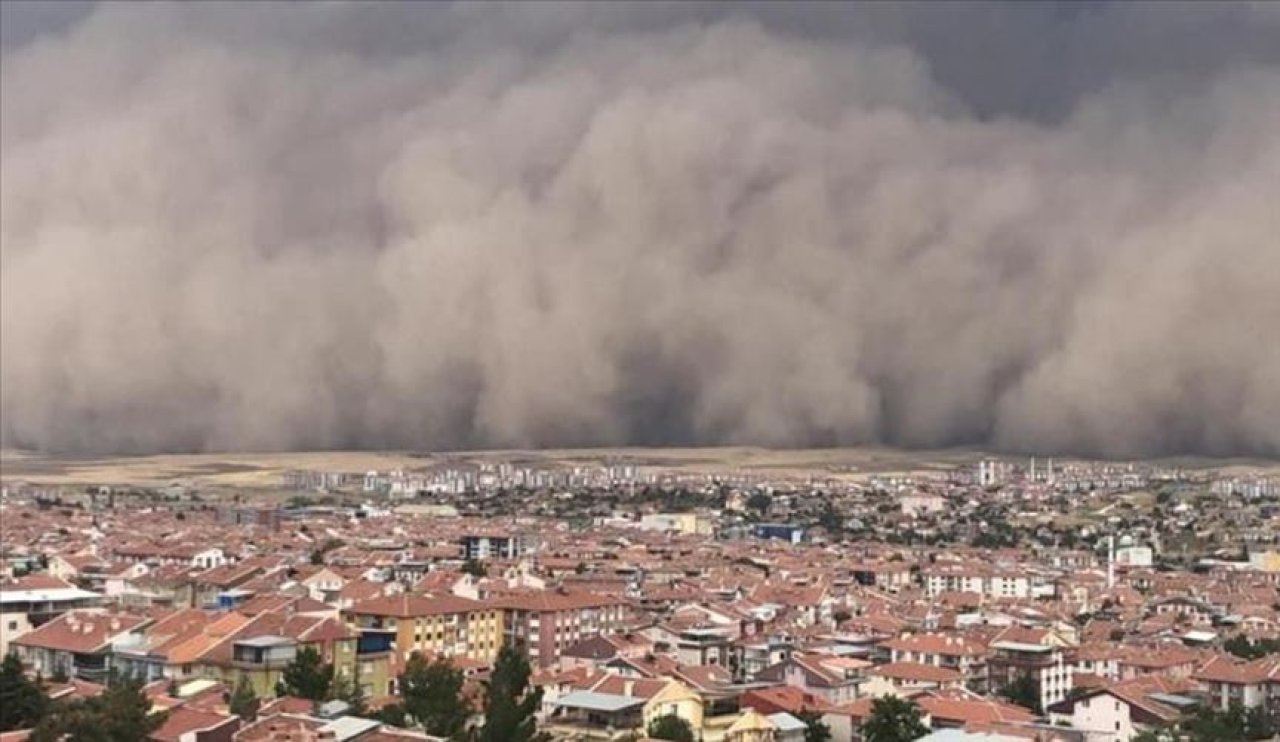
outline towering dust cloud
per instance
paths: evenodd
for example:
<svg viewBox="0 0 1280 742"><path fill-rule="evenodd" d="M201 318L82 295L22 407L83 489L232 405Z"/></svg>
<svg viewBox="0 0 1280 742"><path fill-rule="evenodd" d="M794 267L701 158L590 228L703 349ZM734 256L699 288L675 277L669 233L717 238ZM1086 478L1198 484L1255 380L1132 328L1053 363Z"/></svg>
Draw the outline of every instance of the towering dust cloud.
<svg viewBox="0 0 1280 742"><path fill-rule="evenodd" d="M1274 4L607 5L107 4L60 12L6 2L1 72L2 422L4 445L58 450L133 451L723 443L979 445L1106 454L1280 454L1280 16Z"/></svg>

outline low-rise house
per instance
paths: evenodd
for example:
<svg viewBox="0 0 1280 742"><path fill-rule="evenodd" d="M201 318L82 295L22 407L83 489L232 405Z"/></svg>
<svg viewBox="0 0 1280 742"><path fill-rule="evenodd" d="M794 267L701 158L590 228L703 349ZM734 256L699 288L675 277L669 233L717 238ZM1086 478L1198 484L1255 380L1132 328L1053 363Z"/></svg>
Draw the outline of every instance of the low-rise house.
<svg viewBox="0 0 1280 742"><path fill-rule="evenodd" d="M955 688L963 687L964 681L963 675L959 671L948 668L913 662L899 662L875 666L867 670L867 677L859 691L860 695L875 697L890 695L897 696L909 696L927 690Z"/></svg>
<svg viewBox="0 0 1280 742"><path fill-rule="evenodd" d="M1124 651L1118 646L1107 643L1096 643L1079 646L1070 651L1070 659L1073 665L1073 674L1091 674L1113 681L1119 679L1119 663Z"/></svg>
<svg viewBox="0 0 1280 742"><path fill-rule="evenodd" d="M1215 613L1213 607L1205 600L1189 596L1172 596L1154 601L1151 605L1151 610L1157 615L1162 616L1169 615L1185 618L1197 624L1209 624Z"/></svg>
<svg viewBox="0 0 1280 742"><path fill-rule="evenodd" d="M778 738L778 729L767 717L751 709L746 709L724 733L724 742L776 742Z"/></svg>
<svg viewBox="0 0 1280 742"><path fill-rule="evenodd" d="M14 581L0 583L0 658L8 653L11 642L20 637L69 611L89 609L101 605L102 597L97 593L78 588L61 579L44 574L32 574Z"/></svg>
<svg viewBox="0 0 1280 742"><path fill-rule="evenodd" d="M1126 742L1143 731L1170 726L1199 704L1193 685L1187 680L1152 675L1114 683L1059 701L1046 709L1054 720L1069 722L1071 727L1084 733L1091 742Z"/></svg>
<svg viewBox="0 0 1280 742"><path fill-rule="evenodd" d="M293 579L306 588L310 597L314 600L329 603L334 603L339 599L343 587L347 584L348 580L332 568L324 566L299 568Z"/></svg>
<svg viewBox="0 0 1280 742"><path fill-rule="evenodd" d="M1026 709L1003 701L981 696L963 689L952 689L926 692L910 698L919 708L927 726L934 729L948 729L965 728L976 725L1007 724L1025 725L1034 721L1036 716Z"/></svg>
<svg viewBox="0 0 1280 742"><path fill-rule="evenodd" d="M737 676L744 679L754 678L760 672L790 658L794 651L794 644L790 636L779 634L770 634L741 638L733 647L734 654L730 661L730 667L734 669Z"/></svg>
<svg viewBox="0 0 1280 742"><path fill-rule="evenodd" d="M614 735L627 732L642 733L655 718L672 714L686 721L697 736L704 728L704 700L684 684L672 679L636 679L607 674L591 678L583 687L558 696L545 728L553 733L569 737L611 739Z"/></svg>
<svg viewBox="0 0 1280 742"><path fill-rule="evenodd" d="M107 562L96 555L87 553L79 554L56 554L49 558L46 572L50 576L61 580L74 581L85 571L94 567L106 566Z"/></svg>
<svg viewBox="0 0 1280 742"><path fill-rule="evenodd" d="M1280 715L1280 657L1270 656L1247 662L1225 655L1217 655L1203 664L1192 673L1192 678L1206 686L1211 701L1214 706L1225 710L1234 704L1249 708L1263 707L1272 715Z"/></svg>
<svg viewBox="0 0 1280 742"><path fill-rule="evenodd" d="M977 692L984 692L988 686L987 659L991 651L985 642L956 633L923 632L925 633L906 634L884 641L879 646L882 651L888 651L891 662L917 662L957 670L964 676L967 687Z"/></svg>
<svg viewBox="0 0 1280 742"><path fill-rule="evenodd" d="M1203 652L1185 647L1180 644L1165 643L1151 646L1126 646L1123 653L1117 662L1119 678L1125 680L1148 675L1167 675L1177 677L1189 677L1203 661L1205 656Z"/></svg>
<svg viewBox="0 0 1280 742"><path fill-rule="evenodd" d="M653 643L646 637L640 634L599 634L585 639L563 650L561 654L560 665L567 670L577 667L598 668L615 659L622 658L635 660L641 658L653 651Z"/></svg>
<svg viewBox="0 0 1280 742"><path fill-rule="evenodd" d="M812 693L831 705L838 705L852 700L858 696L858 687L865 679L864 670L871 664L854 660L835 661L816 655L801 655L797 654L757 674L756 680L778 682Z"/></svg>
<svg viewBox="0 0 1280 742"><path fill-rule="evenodd" d="M111 671L112 642L149 622L149 618L124 614L72 611L46 623L13 641L11 645L23 662L35 672L51 677L61 675L97 682L105 681Z"/></svg>
<svg viewBox="0 0 1280 742"><path fill-rule="evenodd" d="M858 564L851 568L852 577L857 584L882 590L888 593L896 593L903 589L910 587L914 581L912 565L902 561L887 561L882 562Z"/></svg>
<svg viewBox="0 0 1280 742"><path fill-rule="evenodd" d="M256 615L238 629L209 648L198 660L198 671L202 677L218 680L230 689L246 681L262 699L273 696L284 669L303 647L314 649L324 663L333 665L335 672L355 682L366 696L389 694L393 689L389 664L389 652L384 649L362 654L358 645L359 633L335 619L273 612Z"/></svg>
<svg viewBox="0 0 1280 742"><path fill-rule="evenodd" d="M244 585L266 572L266 565L260 561L248 561L236 563L224 563L201 572L191 578L182 595L185 601L178 604L196 608L219 606L220 596Z"/></svg>
<svg viewBox="0 0 1280 742"><path fill-rule="evenodd" d="M148 739L152 742L229 742L242 725L242 720L237 716L184 706L169 710L162 725L150 734Z"/></svg>

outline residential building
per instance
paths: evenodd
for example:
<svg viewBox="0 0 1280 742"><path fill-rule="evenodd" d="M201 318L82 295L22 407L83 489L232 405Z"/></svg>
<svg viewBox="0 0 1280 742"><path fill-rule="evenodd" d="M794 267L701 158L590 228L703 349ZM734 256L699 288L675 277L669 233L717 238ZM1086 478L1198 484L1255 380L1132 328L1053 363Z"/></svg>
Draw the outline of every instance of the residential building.
<svg viewBox="0 0 1280 742"><path fill-rule="evenodd" d="M519 535L501 534L471 534L462 537L460 541L464 559L483 560L492 558L514 560L525 556L529 549L529 545L526 539Z"/></svg>
<svg viewBox="0 0 1280 742"><path fill-rule="evenodd" d="M463 658L485 662L493 661L502 645L504 620L502 607L492 602L482 602L450 595L401 595L377 597L355 603L342 611L342 618L368 638L380 633L388 638L387 646L395 651L402 661L417 652L429 657Z"/></svg>
<svg viewBox="0 0 1280 742"><path fill-rule="evenodd" d="M594 634L616 632L624 628L625 602L620 598L583 592L569 592L561 590L510 594L493 598L491 604L504 613L504 632L506 642L524 650L535 667L546 667L556 662L561 651Z"/></svg>
<svg viewBox="0 0 1280 742"><path fill-rule="evenodd" d="M0 658L8 653L12 641L71 610L81 610L93 608L101 604L102 600L100 594L75 587L63 580L41 574L33 574L15 581L0 584Z"/></svg>
<svg viewBox="0 0 1280 742"><path fill-rule="evenodd" d="M13 640L11 647L30 669L47 677L66 676L100 683L105 681L111 671L112 643L150 621L147 617L80 611L70 611Z"/></svg>

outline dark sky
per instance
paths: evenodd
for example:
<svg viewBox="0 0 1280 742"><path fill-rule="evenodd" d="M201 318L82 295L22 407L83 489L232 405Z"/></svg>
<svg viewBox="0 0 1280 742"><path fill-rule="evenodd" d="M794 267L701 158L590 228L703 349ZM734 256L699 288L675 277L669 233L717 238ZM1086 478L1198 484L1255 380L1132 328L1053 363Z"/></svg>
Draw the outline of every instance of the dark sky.
<svg viewBox="0 0 1280 742"><path fill-rule="evenodd" d="M1171 86L1205 80L1225 66L1280 64L1280 14L1274 2L1108 2L1104 0L1064 0L1060 2L924 2L797 2L487 3L458 7L445 3L359 2L344 8L302 9L298 4L203 2L183 11L188 29L235 39L294 45L319 45L366 54L404 55L451 44L461 35L477 33L511 45L552 50L574 35L593 31L621 33L667 28L684 23L712 23L729 19L752 19L773 32L832 43L904 44L925 58L934 79L982 116L1015 116L1054 121L1068 114L1080 97L1126 80L1162 81ZM47 35L63 34L94 12L95 2L8 0L0 5L0 43L7 52Z"/></svg>

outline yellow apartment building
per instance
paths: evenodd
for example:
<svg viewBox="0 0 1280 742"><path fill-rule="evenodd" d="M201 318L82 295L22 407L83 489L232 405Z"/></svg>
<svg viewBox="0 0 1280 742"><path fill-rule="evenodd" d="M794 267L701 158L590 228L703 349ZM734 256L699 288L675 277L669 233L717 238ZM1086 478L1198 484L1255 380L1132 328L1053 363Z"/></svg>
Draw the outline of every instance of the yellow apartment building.
<svg viewBox="0 0 1280 742"><path fill-rule="evenodd" d="M416 651L432 657L464 658L484 662L493 662L503 642L503 610L486 603L450 595L402 595L375 598L354 604L342 612L343 619L364 635L384 634L392 647L404 661Z"/></svg>

